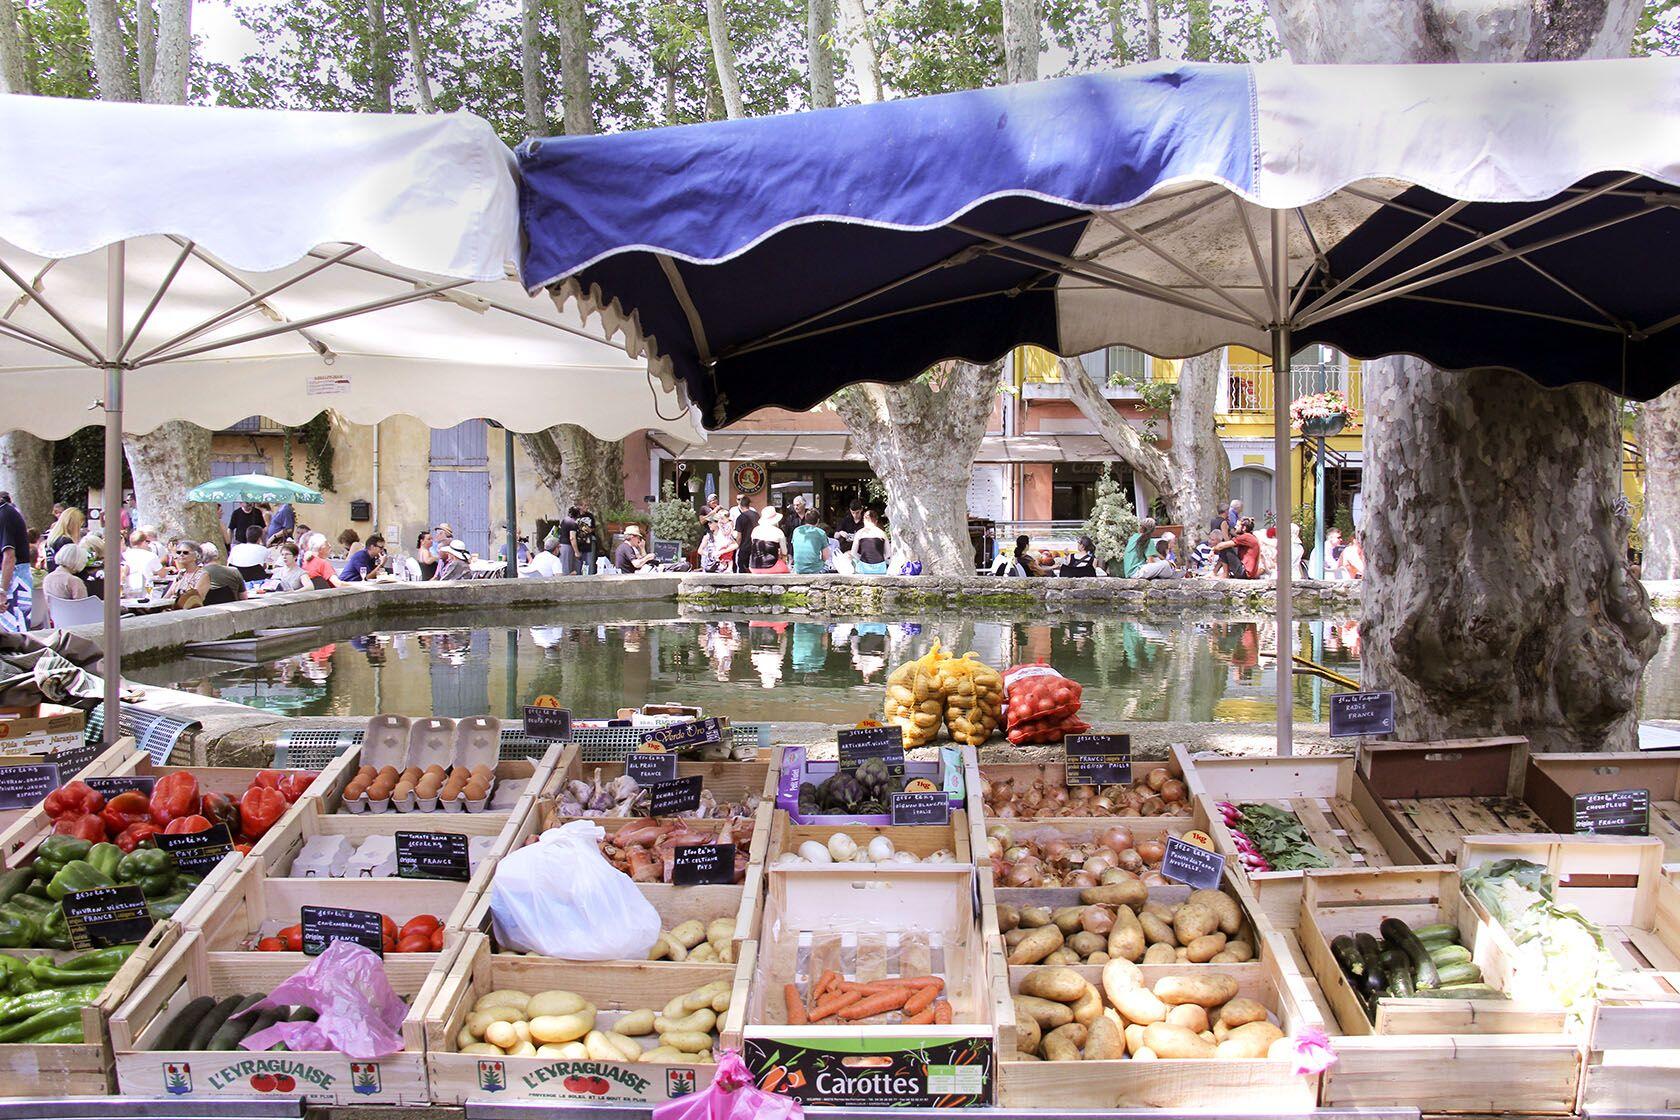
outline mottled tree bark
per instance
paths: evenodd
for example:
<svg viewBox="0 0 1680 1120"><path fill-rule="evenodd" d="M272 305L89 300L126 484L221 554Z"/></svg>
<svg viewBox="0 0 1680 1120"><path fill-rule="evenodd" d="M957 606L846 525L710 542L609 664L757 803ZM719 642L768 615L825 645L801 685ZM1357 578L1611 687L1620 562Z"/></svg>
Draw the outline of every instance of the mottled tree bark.
<svg viewBox="0 0 1680 1120"><path fill-rule="evenodd" d="M153 103L168 104L184 104L187 98L191 45L191 22L192 0L161 0L157 9L156 32L149 76L145 80L146 100Z"/></svg>
<svg viewBox="0 0 1680 1120"><path fill-rule="evenodd" d="M96 77L101 100L131 102L141 100L135 74L130 66L122 31L121 16L115 0L88 0L86 7L91 51L94 57Z"/></svg>
<svg viewBox="0 0 1680 1120"><path fill-rule="evenodd" d="M526 130L533 136L544 136L549 134L547 115L547 92L540 48L540 0L522 0L520 31L522 98Z"/></svg>
<svg viewBox="0 0 1680 1120"><path fill-rule="evenodd" d="M858 89L859 100L863 103L878 102L884 98L883 84L878 51L875 45L869 16L863 0L839 0L840 21L849 64Z"/></svg>
<svg viewBox="0 0 1680 1120"><path fill-rule="evenodd" d="M209 478L211 432L189 422L170 421L144 436L126 436L126 454L136 494L135 523L158 527L163 539L179 536L201 542L213 542L222 548L223 538L219 523L220 506L188 502L185 493ZM107 497L106 508L114 508Z"/></svg>
<svg viewBox="0 0 1680 1120"><path fill-rule="evenodd" d="M596 512L621 504L625 499L622 443L595 439L586 430L574 425L558 425L542 431L519 435L520 441L540 480L554 498L561 511L583 499Z"/></svg>
<svg viewBox="0 0 1680 1120"><path fill-rule="evenodd" d="M404 14L412 79L415 84L419 108L422 113L436 113L437 109L428 72L427 53L421 30L416 0L404 0Z"/></svg>
<svg viewBox="0 0 1680 1120"><path fill-rule="evenodd" d="M1641 526L1643 541L1642 575L1646 579L1671 580L1680 578L1680 387L1640 406L1637 434L1644 461L1644 504Z"/></svg>
<svg viewBox="0 0 1680 1120"><path fill-rule="evenodd" d="M832 47L834 27L834 0L808 0L807 21L807 41L810 103L813 109L832 107L836 102L834 57Z"/></svg>
<svg viewBox="0 0 1680 1120"><path fill-rule="evenodd" d="M369 75L372 88L372 101L375 111L388 113L392 111L394 78L389 41L385 0L367 0L367 10L369 33L367 46L369 62Z"/></svg>
<svg viewBox="0 0 1680 1120"><path fill-rule="evenodd" d="M1002 0L1002 16L1004 55L1004 80L1009 83L1033 81L1038 79L1038 58L1041 45L1039 0Z"/></svg>
<svg viewBox="0 0 1680 1120"><path fill-rule="evenodd" d="M21 28L13 0L0 0L0 93L29 94L34 92L30 81Z"/></svg>
<svg viewBox="0 0 1680 1120"><path fill-rule="evenodd" d="M556 29L560 47L562 115L562 128L567 135L591 134L596 132L589 61L592 31L584 0L558 0Z"/></svg>
<svg viewBox="0 0 1680 1120"><path fill-rule="evenodd" d="M1158 0L1145 0L1145 21L1146 29L1145 60L1155 60L1161 58L1161 35L1159 5Z"/></svg>
<svg viewBox="0 0 1680 1120"><path fill-rule="evenodd" d="M865 383L849 387L836 394L832 401L873 471L888 489L889 533L922 563L924 574L951 577L973 575L973 549L967 533L967 491L974 460L994 406L999 382L1000 365L954 362L931 376L900 384Z"/></svg>
<svg viewBox="0 0 1680 1120"><path fill-rule="evenodd" d="M727 117L734 120L745 115L734 49L731 42L727 14L724 7L724 0L705 0L708 32L715 70Z"/></svg>
<svg viewBox="0 0 1680 1120"><path fill-rule="evenodd" d="M30 527L44 528L49 524L52 502L51 470L53 448L51 442L21 431L0 433L0 489L11 493L16 504Z"/></svg>

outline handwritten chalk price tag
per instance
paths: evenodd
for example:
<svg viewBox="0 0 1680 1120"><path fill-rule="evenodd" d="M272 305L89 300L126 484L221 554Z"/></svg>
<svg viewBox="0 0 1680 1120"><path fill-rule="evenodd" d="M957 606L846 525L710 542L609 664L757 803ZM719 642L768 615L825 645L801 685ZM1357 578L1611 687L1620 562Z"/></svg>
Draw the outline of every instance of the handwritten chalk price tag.
<svg viewBox="0 0 1680 1120"><path fill-rule="evenodd" d="M535 739L565 741L571 739L571 712L567 708L548 706L525 706L524 711L524 727L526 734Z"/></svg>
<svg viewBox="0 0 1680 1120"><path fill-rule="evenodd" d="M380 956L384 956L384 943L382 914L376 912L334 907L302 906L300 915L303 953L309 956L319 955L331 942L340 940L353 942L371 950Z"/></svg>
<svg viewBox="0 0 1680 1120"><path fill-rule="evenodd" d="M1576 834L1649 836L1650 792L1647 788L1615 791L1592 792L1575 795L1573 799L1574 830Z"/></svg>
<svg viewBox="0 0 1680 1120"><path fill-rule="evenodd" d="M659 783L673 781L676 777L678 760L676 754L666 751L637 751L626 756L626 774L641 787L649 787Z"/></svg>
<svg viewBox="0 0 1680 1120"><path fill-rule="evenodd" d="M472 877L468 838L465 834L442 832L414 832L398 831L394 839L398 878L467 882Z"/></svg>
<svg viewBox="0 0 1680 1120"><path fill-rule="evenodd" d="M683 845L672 849L673 866L672 875L673 885L684 886L688 885L729 884L734 883L735 857L735 844Z"/></svg>
<svg viewBox="0 0 1680 1120"><path fill-rule="evenodd" d="M208 874L232 849L232 840L227 824L219 823L206 830L190 833L158 833L151 838L160 849L170 854L181 871L202 876Z"/></svg>
<svg viewBox="0 0 1680 1120"><path fill-rule="evenodd" d="M58 766L50 764L25 764L27 765L0 766L0 810L32 808L61 784Z"/></svg>
<svg viewBox="0 0 1680 1120"><path fill-rule="evenodd" d="M1335 737L1371 736L1393 734L1395 730L1394 693L1390 691L1374 691L1332 694L1330 698L1330 736Z"/></svg>
<svg viewBox="0 0 1680 1120"><path fill-rule="evenodd" d="M905 760L902 727L892 726L840 729L836 735L840 770L850 772L869 759L878 758L886 761L890 775L896 778L903 778Z"/></svg>
<svg viewBox="0 0 1680 1120"><path fill-rule="evenodd" d="M1065 760L1065 784L1095 786L1130 783L1132 768L1132 749L1129 734L1069 734L1064 738Z"/></svg>
<svg viewBox="0 0 1680 1120"><path fill-rule="evenodd" d="M950 818L950 795L942 790L929 792L895 793L891 795L891 819L893 825L948 825Z"/></svg>
<svg viewBox="0 0 1680 1120"><path fill-rule="evenodd" d="M1222 880L1225 860L1224 856L1188 842L1176 836L1169 836L1160 869L1161 875L1170 880L1188 885L1196 889L1218 889Z"/></svg>
<svg viewBox="0 0 1680 1120"><path fill-rule="evenodd" d="M154 923L141 887L135 883L111 887L100 887L65 894L61 903L72 948L79 951L137 943L146 937Z"/></svg>
<svg viewBox="0 0 1680 1120"><path fill-rule="evenodd" d="M82 779L90 788L104 796L108 800L122 793L133 791L142 793L149 798L152 794L157 779L153 776L130 775L120 776L87 777Z"/></svg>
<svg viewBox="0 0 1680 1120"><path fill-rule="evenodd" d="M647 811L650 816L661 817L692 815L698 810L702 793L703 775L695 775L658 783L651 787Z"/></svg>

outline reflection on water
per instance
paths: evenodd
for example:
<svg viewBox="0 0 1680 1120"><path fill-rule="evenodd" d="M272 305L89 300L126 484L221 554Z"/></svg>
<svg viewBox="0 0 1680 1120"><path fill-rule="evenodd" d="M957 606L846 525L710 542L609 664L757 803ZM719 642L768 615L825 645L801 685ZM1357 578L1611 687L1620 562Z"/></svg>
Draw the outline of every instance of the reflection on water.
<svg viewBox="0 0 1680 1120"><path fill-rule="evenodd" d="M292 715L364 716L380 712L461 717L486 713L515 718L534 696L551 693L580 716L597 717L649 701L684 701L745 721L778 720L849 722L877 713L890 668L926 652L936 639L957 654L970 650L998 668L1041 659L1084 685L1085 718L1098 724L1126 721L1266 721L1274 718L1275 624L1269 621L1162 620L839 622L778 619L662 620L363 633L254 667L187 659L140 673L143 679ZM1353 620L1314 620L1298 625L1294 650L1344 678L1358 677L1358 633ZM1324 720L1335 683L1302 674L1294 681L1295 715L1300 720ZM1655 686L1644 697L1647 717L1680 717L1680 694ZM1676 653L1673 627L1647 679L1663 680Z"/></svg>

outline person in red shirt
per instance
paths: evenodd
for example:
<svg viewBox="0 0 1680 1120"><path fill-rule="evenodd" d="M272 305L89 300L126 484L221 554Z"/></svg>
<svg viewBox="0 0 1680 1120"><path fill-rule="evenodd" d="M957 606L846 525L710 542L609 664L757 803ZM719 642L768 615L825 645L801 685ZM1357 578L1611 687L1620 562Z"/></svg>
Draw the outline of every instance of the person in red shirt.
<svg viewBox="0 0 1680 1120"><path fill-rule="evenodd" d="M1253 579L1258 578L1261 547L1253 532L1255 522L1250 518L1245 518L1238 524L1238 531L1230 540L1216 544L1215 548L1224 556L1231 577Z"/></svg>

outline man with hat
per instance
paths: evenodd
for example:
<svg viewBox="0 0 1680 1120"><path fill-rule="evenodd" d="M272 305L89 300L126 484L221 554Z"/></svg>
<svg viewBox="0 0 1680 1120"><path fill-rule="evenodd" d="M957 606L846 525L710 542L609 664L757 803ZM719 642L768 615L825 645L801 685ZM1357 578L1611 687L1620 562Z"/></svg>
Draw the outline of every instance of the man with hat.
<svg viewBox="0 0 1680 1120"><path fill-rule="evenodd" d="M624 538L614 551L613 564L622 573L628 574L641 572L645 570L655 570L656 558L647 550L641 527L632 523L624 531Z"/></svg>
<svg viewBox="0 0 1680 1120"><path fill-rule="evenodd" d="M459 540L451 540L439 550L440 566L435 578L440 581L473 579L470 556L470 552L465 544Z"/></svg>

